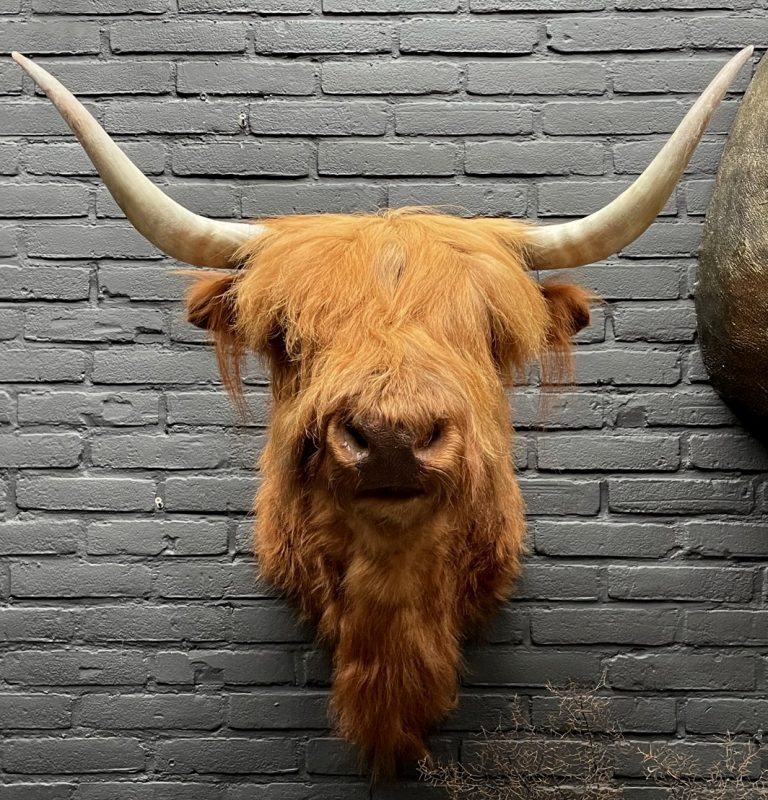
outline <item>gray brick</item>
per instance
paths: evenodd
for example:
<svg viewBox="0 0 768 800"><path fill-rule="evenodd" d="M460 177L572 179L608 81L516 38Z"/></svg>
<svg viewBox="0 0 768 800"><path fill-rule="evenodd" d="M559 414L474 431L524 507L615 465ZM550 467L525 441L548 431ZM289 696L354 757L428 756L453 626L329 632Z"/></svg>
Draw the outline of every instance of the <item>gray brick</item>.
<svg viewBox="0 0 768 800"><path fill-rule="evenodd" d="M616 697L601 697L601 706L605 708L606 716L616 723L622 732L641 733L674 733L677 727L676 708L674 698ZM532 702L532 716L535 725L540 727L549 726L563 731L563 720L558 698L552 697L533 697Z"/></svg>
<svg viewBox="0 0 768 800"><path fill-rule="evenodd" d="M292 651L255 649L250 648L244 652L206 650L188 651L164 651L157 654L154 664L154 676L159 684L234 685L294 684L294 660Z"/></svg>
<svg viewBox="0 0 768 800"><path fill-rule="evenodd" d="M17 228L13 227L6 227L0 231L0 256L15 256L18 252L18 240L19 232Z"/></svg>
<svg viewBox="0 0 768 800"><path fill-rule="evenodd" d="M242 212L244 217L249 218L287 214L318 213L324 212L341 213L369 213L377 211L383 204L384 190L374 185L358 183L329 182L325 183L304 183L271 181L267 183L245 186L242 191Z"/></svg>
<svg viewBox="0 0 768 800"><path fill-rule="evenodd" d="M25 783L15 782L11 784L0 785L0 799L5 800L69 800L73 797L72 792L76 790L74 784L52 783Z"/></svg>
<svg viewBox="0 0 768 800"><path fill-rule="evenodd" d="M685 206L688 214L702 216L706 214L714 187L714 181L710 179L704 180L692 180L688 181L684 184Z"/></svg>
<svg viewBox="0 0 768 800"><path fill-rule="evenodd" d="M538 188L538 216L584 216L602 208L618 196L629 186L630 181L558 181L541 183ZM678 211L674 193L660 214L665 215L674 215Z"/></svg>
<svg viewBox="0 0 768 800"><path fill-rule="evenodd" d="M150 393L119 393L115 392L97 393L54 391L53 392L21 393L18 399L19 407L18 414L20 425L38 423L63 424L81 427L102 426L138 426L156 424L158 420L158 396Z"/></svg>
<svg viewBox="0 0 768 800"><path fill-rule="evenodd" d="M239 142L219 142L214 145L185 145L174 148L172 154L173 170L176 175L259 175L304 176L308 174L310 151L305 143ZM253 191L268 191L268 187L254 187Z"/></svg>
<svg viewBox="0 0 768 800"><path fill-rule="evenodd" d="M252 12L260 14L304 14L313 12L319 7L318 0L178 0L179 11L183 13L247 13Z"/></svg>
<svg viewBox="0 0 768 800"><path fill-rule="evenodd" d="M80 224L55 224L39 223L29 230L27 234L29 255L36 257L51 257L88 259L110 257L116 253L125 258L139 258L158 257L159 253L152 245L128 225L115 224L102 222L95 226Z"/></svg>
<svg viewBox="0 0 768 800"><path fill-rule="evenodd" d="M142 520L114 520L92 523L87 527L86 551L92 555L139 555L160 556L219 555L227 553L228 541L227 527L225 521L217 521L168 519L148 521Z"/></svg>
<svg viewBox="0 0 768 800"><path fill-rule="evenodd" d="M728 645L751 646L764 646L768 641L768 629L765 624L768 620L768 612L761 610L742 610L708 609L704 611L693 610L685 612L682 636L682 641L696 646Z"/></svg>
<svg viewBox="0 0 768 800"><path fill-rule="evenodd" d="M713 557L759 558L764 554L765 540L765 528L761 522L746 522L695 520L688 520L682 524L682 542L689 551L698 555Z"/></svg>
<svg viewBox="0 0 768 800"><path fill-rule="evenodd" d="M472 94L489 95L493 94L514 95L564 95L601 94L606 90L606 67L600 63L587 61L549 62L521 59L510 62L489 61L485 62L470 62L467 66L467 91ZM476 0L475 4L485 5L520 2L520 0Z"/></svg>
<svg viewBox="0 0 768 800"><path fill-rule="evenodd" d="M2 660L2 674L7 683L29 685L142 685L147 680L148 671L142 654L131 650L96 650L68 649L64 650L29 650L7 653Z"/></svg>
<svg viewBox="0 0 768 800"><path fill-rule="evenodd" d="M504 216L523 217L526 211L528 200L528 188L522 185L498 185L492 182L486 183L459 184L445 182L441 183L407 183L390 185L388 191L390 208L410 205L435 207L442 211L463 216Z"/></svg>
<svg viewBox="0 0 768 800"><path fill-rule="evenodd" d="M9 184L4 190L0 203L0 217L78 217L87 216L89 210L90 190L86 187L51 184Z"/></svg>
<svg viewBox="0 0 768 800"><path fill-rule="evenodd" d="M575 434L540 435L537 439L538 465L540 470L575 471L606 471L629 470L674 471L680 467L680 443L678 437L670 435L615 435L600 437L593 434Z"/></svg>
<svg viewBox="0 0 768 800"><path fill-rule="evenodd" d="M4 392L0 392L0 424L9 422L11 420L12 410L15 404L9 395Z"/></svg>
<svg viewBox="0 0 768 800"><path fill-rule="evenodd" d="M244 512L250 511L255 490L255 480L251 477L229 476L231 477L212 476L208 477L172 477L167 480L165 486L165 506L170 511L202 511L223 512L227 511Z"/></svg>
<svg viewBox="0 0 768 800"><path fill-rule="evenodd" d="M52 642L57 641L66 642L74 636L75 626L75 616L72 610L65 611L60 608L38 606L34 608L4 608L0 618L0 642Z"/></svg>
<svg viewBox="0 0 768 800"><path fill-rule="evenodd" d="M703 16L691 17L688 21L690 44L695 47L717 49L723 49L741 47L750 36L753 41L764 42L768 36L768 20L763 16L753 16Z"/></svg>
<svg viewBox="0 0 768 800"><path fill-rule="evenodd" d="M146 753L138 739L111 737L105 738L37 739L8 739L4 748L4 767L6 772L28 774L40 773L61 774L92 773L109 771L130 773L143 771Z"/></svg>
<svg viewBox="0 0 768 800"><path fill-rule="evenodd" d="M598 513L600 506L600 487L598 481L583 481L561 480L549 477L521 478L519 482L526 502L527 513L532 516L563 516L567 515L590 516Z"/></svg>
<svg viewBox="0 0 768 800"><path fill-rule="evenodd" d="M424 19L422 20L411 20L402 24L400 30L400 47L403 52L489 53L531 53L538 42L538 27L535 23L503 20L484 21Z"/></svg>
<svg viewBox="0 0 768 800"><path fill-rule="evenodd" d="M15 339L19 337L23 331L24 323L24 316L21 309L14 309L2 308L0 312L0 340L5 341Z"/></svg>
<svg viewBox="0 0 768 800"><path fill-rule="evenodd" d="M187 384L219 382L219 374L211 352L173 352L146 347L142 348L94 352L93 383L128 384Z"/></svg>
<svg viewBox="0 0 768 800"><path fill-rule="evenodd" d="M0 522L0 555L61 555L75 553L83 532L83 525L77 521L36 519L24 520L12 519Z"/></svg>
<svg viewBox="0 0 768 800"><path fill-rule="evenodd" d="M680 380L680 358L678 353L672 351L650 350L627 350L612 349L606 350L576 351L575 361L577 384L590 385L611 383L617 385L672 385Z"/></svg>
<svg viewBox="0 0 768 800"><path fill-rule="evenodd" d="M168 0L32 0L32 8L36 14L96 14L100 15L141 13L146 14L161 14L168 10Z"/></svg>
<svg viewBox="0 0 768 800"><path fill-rule="evenodd" d="M611 15L557 19L548 23L549 47L558 52L606 52L614 50L651 50L678 49L689 45L690 30L686 20L662 16L632 17L615 17Z"/></svg>
<svg viewBox="0 0 768 800"><path fill-rule="evenodd" d="M94 438L91 444L91 457L93 465L99 467L132 469L137 468L164 469L214 469L227 460L227 443L220 438L208 436L177 434L170 436L166 435L129 433L124 435L104 435Z"/></svg>
<svg viewBox="0 0 768 800"><path fill-rule="evenodd" d="M735 419L721 399L710 389L687 391L676 389L675 391L651 393L637 392L630 396L617 398L615 409L616 423L623 426L643 426L647 425L662 426L713 426L732 423Z"/></svg>
<svg viewBox="0 0 768 800"><path fill-rule="evenodd" d="M178 63L177 85L179 94L193 94L204 93L218 95L241 94L272 95L313 95L317 68L314 64L298 62L262 61L247 63L236 63L213 61L194 61Z"/></svg>
<svg viewBox="0 0 768 800"><path fill-rule="evenodd" d="M385 132L388 118L388 107L383 103L329 102L264 101L251 105L249 118L251 131L256 134L263 135L339 136L356 135L378 136Z"/></svg>
<svg viewBox="0 0 768 800"><path fill-rule="evenodd" d="M13 21L0 21L0 52L9 53L15 49L27 54L96 54L100 52L99 25L92 22L83 22L43 21L39 20L29 21Z"/></svg>
<svg viewBox="0 0 768 800"><path fill-rule="evenodd" d="M754 689L756 661L753 656L713 654L682 650L668 653L653 653L637 655L618 655L608 661L608 680L611 687L630 691L677 690L719 690L734 691Z"/></svg>
<svg viewBox="0 0 768 800"><path fill-rule="evenodd" d="M465 169L467 174L528 175L566 175L570 174L589 175L600 175L604 172L605 150L601 144L580 142L535 141L518 143L514 142L490 141L486 142L467 143L466 148Z"/></svg>
<svg viewBox="0 0 768 800"><path fill-rule="evenodd" d="M330 725L327 712L329 694L322 692L305 690L299 691L293 690L289 691L277 690L259 690L251 694L232 694L229 698L229 724L233 729L248 730L292 729L296 728L327 729Z"/></svg>
<svg viewBox="0 0 768 800"><path fill-rule="evenodd" d="M736 513L747 513L753 504L751 485L744 480L685 478L669 477L656 479L650 478L616 478L609 481L610 510L624 513L677 514Z"/></svg>
<svg viewBox="0 0 768 800"><path fill-rule="evenodd" d="M0 174L7 175L13 175L18 173L20 156L20 148L18 144L14 143L2 143L0 146Z"/></svg>
<svg viewBox="0 0 768 800"><path fill-rule="evenodd" d="M601 520L575 521L535 520L531 525L536 552L547 556L625 558L661 558L674 549L676 545L674 530L669 525L646 523L625 523Z"/></svg>
<svg viewBox="0 0 768 800"><path fill-rule="evenodd" d="M522 575L513 590L513 597L520 599L573 600L597 600L600 594L601 580L598 568L590 565L552 565L544 563L528 562Z"/></svg>
<svg viewBox="0 0 768 800"><path fill-rule="evenodd" d="M532 641L537 644L589 644L612 643L635 645L661 645L672 644L675 640L679 613L673 610L649 609L623 607L619 608L599 608L543 610L533 610L531 614Z"/></svg>
<svg viewBox="0 0 768 800"><path fill-rule="evenodd" d="M244 52L246 44L246 25L242 22L226 22L211 20L200 22L191 20L171 21L154 21L148 22L140 22L126 21L113 23L110 27L110 42L114 53L196 52Z"/></svg>
<svg viewBox="0 0 768 800"><path fill-rule="evenodd" d="M363 7L354 0L323 0L323 13L356 14L364 13L371 14L388 14L393 13L400 14L423 13L450 13L458 10L459 4L458 0L374 0Z"/></svg>
<svg viewBox="0 0 768 800"><path fill-rule="evenodd" d="M434 62L404 58L397 61L375 61L329 62L324 63L322 69L322 89L325 94L355 95L360 94L413 94L413 95L454 92L458 90L460 74L458 65L446 62Z"/></svg>
<svg viewBox="0 0 768 800"><path fill-rule="evenodd" d="M298 621L294 612L282 603L267 602L263 601L245 608L236 608L233 613L233 640L237 642L287 643L304 643L311 640L311 634L307 626L301 626Z"/></svg>
<svg viewBox="0 0 768 800"><path fill-rule="evenodd" d="M643 341L692 342L696 331L696 319L695 310L692 304L666 304L662 306L642 306L638 304L616 305L613 312L615 336L617 341Z"/></svg>
<svg viewBox="0 0 768 800"><path fill-rule="evenodd" d="M15 563L11 565L11 586L14 596L35 598L40 597L110 597L114 596L141 597L149 593L151 582L151 570L145 565L97 564L87 564L62 560L54 562Z"/></svg>
<svg viewBox="0 0 768 800"><path fill-rule="evenodd" d="M28 172L41 175L97 175L96 171L80 144L54 143L30 144L26 150L27 155L26 162ZM165 150L162 144L157 142L121 142L121 148L144 173L150 175L161 174L164 170Z"/></svg>
<svg viewBox="0 0 768 800"><path fill-rule="evenodd" d="M255 27L255 37L256 53L359 53L390 52L392 48L392 39L393 33L391 25L376 23L321 20L286 20L275 22L258 22Z"/></svg>
<svg viewBox="0 0 768 800"><path fill-rule="evenodd" d="M687 56L657 60L645 60L617 61L612 68L614 89L618 92L630 94L673 93L698 93L703 91L725 62L721 59L704 59ZM749 81L749 75L745 69L735 80L729 89L730 92L744 91Z"/></svg>
<svg viewBox="0 0 768 800"><path fill-rule="evenodd" d="M616 144L613 149L615 169L617 173L639 174L645 169L658 152L665 140L655 141L631 142L623 144ZM698 173L715 174L717 169L724 144L724 138L702 140L695 150L685 170L685 174L693 174Z"/></svg>
<svg viewBox="0 0 768 800"><path fill-rule="evenodd" d="M691 436L689 443L690 460L693 466L702 469L758 471L765 472L768 468L768 453L763 445L749 434L731 430L724 432L701 433Z"/></svg>
<svg viewBox="0 0 768 800"><path fill-rule="evenodd" d="M0 717L3 721L3 726L5 730L22 729L58 729L70 727L71 721L72 698L65 695L47 694L8 694L0 693Z"/></svg>
<svg viewBox="0 0 768 800"><path fill-rule="evenodd" d="M69 477L56 477L44 475L25 475L20 477L17 489L17 503L20 508L29 509L98 511L106 510L123 511L148 511L154 508L155 485L153 480L134 478L88 477L81 476Z"/></svg>
<svg viewBox="0 0 768 800"><path fill-rule="evenodd" d="M578 393L560 390L544 397L538 392L527 392L515 391L510 399L513 423L517 430L525 430L539 428L550 430L560 429L597 428L602 427L605 400L602 395L591 393Z"/></svg>
<svg viewBox="0 0 768 800"><path fill-rule="evenodd" d="M159 781L119 781L113 782L97 780L91 783L80 783L72 800L114 800L118 797L122 800L223 800L225 787L210 783Z"/></svg>
<svg viewBox="0 0 768 800"><path fill-rule="evenodd" d="M479 648L470 650L467 654L467 671L465 683L470 686L542 686L549 682L555 685L561 685L569 681L585 684L594 684L601 673L600 660L596 653L581 653L579 659L574 659L572 651L551 648L523 651L519 648Z"/></svg>
<svg viewBox="0 0 768 800"><path fill-rule="evenodd" d="M0 94L20 94L22 89L22 73L13 63L3 63L0 67Z"/></svg>
<svg viewBox="0 0 768 800"><path fill-rule="evenodd" d="M512 727L516 718L526 717L527 705L512 693L468 692L462 692L458 708L449 714L448 718L441 724L441 729L448 731L455 730L460 731L482 727L487 730L494 730L498 728L507 729Z"/></svg>
<svg viewBox="0 0 768 800"><path fill-rule="evenodd" d="M640 10L686 10L719 9L735 9L748 10L754 7L752 0L616 0L616 8L623 11Z"/></svg>
<svg viewBox="0 0 768 800"><path fill-rule="evenodd" d="M111 308L96 308L80 307L76 308L42 307L28 310L25 328L25 338L33 341L126 342L136 341L137 337L142 334L163 333L165 328L165 317L160 311L145 309Z"/></svg>
<svg viewBox="0 0 768 800"><path fill-rule="evenodd" d="M419 176L455 174L458 151L455 144L420 142L412 143L352 142L348 143L324 142L320 144L318 160L320 175L410 175Z"/></svg>
<svg viewBox="0 0 768 800"><path fill-rule="evenodd" d="M666 599L682 601L715 600L719 601L748 602L754 595L755 570L717 567L683 566L668 566L608 567L608 593L611 598L626 600L651 600Z"/></svg>
<svg viewBox="0 0 768 800"><path fill-rule="evenodd" d="M178 562L164 564L157 571L154 587L154 591L158 596L166 598L185 598L264 597L264 585L257 581L257 572L253 563L222 563L206 564Z"/></svg>
<svg viewBox="0 0 768 800"><path fill-rule="evenodd" d="M295 744L288 739L197 738L174 740L160 742L157 747L157 768L160 773L189 774L220 773L225 774L283 774L298 771L298 764Z"/></svg>
<svg viewBox="0 0 768 800"><path fill-rule="evenodd" d="M10 349L0 351L0 382L10 383L19 382L57 382L62 381L81 382L84 376L88 354L78 350Z"/></svg>
<svg viewBox="0 0 768 800"><path fill-rule="evenodd" d="M78 725L104 730L143 729L172 729L213 730L222 724L223 700L217 697L191 694L126 694L118 696L94 693L85 695L80 699L77 717Z"/></svg>
<svg viewBox="0 0 768 800"><path fill-rule="evenodd" d="M222 392L169 392L166 396L168 424L173 425L201 425L230 426L238 424L238 418L228 398ZM252 425L265 427L268 423L270 396L262 392L249 392L244 395L250 412L247 422Z"/></svg>
<svg viewBox="0 0 768 800"><path fill-rule="evenodd" d="M684 107L676 101L663 100L631 101L612 100L611 102L578 100L567 102L552 102L545 105L543 112L543 129L546 134L561 135L584 135L647 134L673 131L685 113Z"/></svg>
<svg viewBox="0 0 768 800"><path fill-rule="evenodd" d="M48 136L71 135L69 127L56 110L49 102L41 99L36 102L3 102L4 112L0 121L0 136L17 136L40 135ZM100 118L100 110L89 104L85 105L95 117ZM15 41L12 46L16 47L19 43ZM4 33L0 28L0 36ZM57 28L62 27L57 22Z"/></svg>
<svg viewBox="0 0 768 800"><path fill-rule="evenodd" d="M128 297L135 300L177 300L183 295L185 288L190 283L189 279L172 272L164 266L154 265L146 267L140 266L127 266L120 264L101 264L98 271L99 288L102 294L113 297Z"/></svg>
<svg viewBox="0 0 768 800"><path fill-rule="evenodd" d="M362 773L361 766L355 758L350 745L342 739L334 737L324 737L322 738L313 738L308 741L305 759L307 771L311 774L341 776L339 775L358 776Z"/></svg>
<svg viewBox="0 0 768 800"><path fill-rule="evenodd" d="M560 12L601 10L605 8L605 0L470 0L470 7L472 11L477 13L490 12L520 11L524 12L535 11Z"/></svg>
<svg viewBox="0 0 768 800"><path fill-rule="evenodd" d="M244 116L247 110L247 103L230 101L170 100L161 101L150 99L144 101L125 101L105 106L104 117L104 127L111 134L136 134L155 133L200 134L207 133L238 134L244 129Z"/></svg>
<svg viewBox="0 0 768 800"><path fill-rule="evenodd" d="M507 134L521 134L532 133L532 110L528 107L510 104L464 102L460 104L448 102L433 102L421 104L414 103L398 106L395 111L395 129L398 134L409 135L425 135L448 136Z"/></svg>
<svg viewBox="0 0 768 800"><path fill-rule="evenodd" d="M756 733L763 729L768 711L768 701L759 699L707 698L706 700L698 699L689 699L685 705L685 726L687 732L706 734L718 733L723 734Z"/></svg>
<svg viewBox="0 0 768 800"><path fill-rule="evenodd" d="M224 184L205 184L186 182L180 184L160 185L164 192L187 209L201 215L219 218L238 218L240 214L239 190L236 186ZM100 187L97 192L97 216L124 217L123 213L105 188Z"/></svg>
<svg viewBox="0 0 768 800"><path fill-rule="evenodd" d="M89 607L82 612L78 627L78 633L86 642L123 642L127 641L166 642L184 641L207 642L220 642L228 637L231 609L220 606L205 606L185 604L171 606L166 605L156 606L139 605L101 606ZM136 683L144 683L142 678Z"/></svg>
<svg viewBox="0 0 768 800"><path fill-rule="evenodd" d="M172 64L161 61L134 61L123 60L112 62L84 63L51 62L43 65L76 95L167 94L172 91L173 85ZM43 94L39 88L35 92Z"/></svg>
<svg viewBox="0 0 768 800"><path fill-rule="evenodd" d="M645 233L622 251L625 255L637 257L675 257L696 255L701 240L702 226L701 222L679 223L655 223L648 228Z"/></svg>

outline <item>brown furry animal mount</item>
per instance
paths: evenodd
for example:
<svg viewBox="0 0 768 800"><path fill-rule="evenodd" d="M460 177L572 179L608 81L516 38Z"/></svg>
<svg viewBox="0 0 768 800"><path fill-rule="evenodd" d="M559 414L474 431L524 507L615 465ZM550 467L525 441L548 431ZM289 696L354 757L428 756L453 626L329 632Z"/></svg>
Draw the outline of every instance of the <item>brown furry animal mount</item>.
<svg viewBox="0 0 768 800"><path fill-rule="evenodd" d="M567 372L571 335L589 323L589 293L573 285L536 282L529 271L579 266L618 252L646 229L666 202L718 102L752 51L747 47L722 70L642 176L613 203L585 218L543 228L503 219L462 219L407 208L371 216L319 215L266 219L253 224L217 222L195 215L175 203L139 172L76 99L47 72L17 53L13 55L47 93L77 135L117 202L137 229L165 253L186 263L230 270L198 273L188 296L189 320L212 333L224 380L236 400L242 397L239 378L243 354L252 350L267 359L272 372L273 412L269 438L261 463L263 481L256 503L256 549L263 574L292 598L333 656L332 704L339 730L357 745L379 775L392 774L398 761L426 755L425 735L456 703L461 640L484 622L506 596L519 571L524 533L523 504L510 459L511 432L505 388L530 360L541 359L545 377Z"/></svg>

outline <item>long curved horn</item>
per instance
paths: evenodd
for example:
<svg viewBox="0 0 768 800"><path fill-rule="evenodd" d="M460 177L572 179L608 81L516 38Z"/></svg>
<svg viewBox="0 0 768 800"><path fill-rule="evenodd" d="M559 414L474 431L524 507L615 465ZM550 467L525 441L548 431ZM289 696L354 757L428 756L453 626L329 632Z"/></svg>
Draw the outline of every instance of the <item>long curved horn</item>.
<svg viewBox="0 0 768 800"><path fill-rule="evenodd" d="M191 265L224 268L236 266L235 252L247 241L264 232L263 226L212 220L189 211L170 198L149 180L130 160L78 100L56 79L41 67L17 52L13 52L12 57L34 80L47 95L75 134L115 200L135 228L156 247L173 258Z"/></svg>
<svg viewBox="0 0 768 800"><path fill-rule="evenodd" d="M752 55L753 46L742 50L723 67L689 111L662 149L636 181L608 205L586 217L565 223L539 227L532 229L533 240L528 255L530 268L543 270L574 267L595 262L616 253L640 236L650 225L668 200L711 118L735 76Z"/></svg>

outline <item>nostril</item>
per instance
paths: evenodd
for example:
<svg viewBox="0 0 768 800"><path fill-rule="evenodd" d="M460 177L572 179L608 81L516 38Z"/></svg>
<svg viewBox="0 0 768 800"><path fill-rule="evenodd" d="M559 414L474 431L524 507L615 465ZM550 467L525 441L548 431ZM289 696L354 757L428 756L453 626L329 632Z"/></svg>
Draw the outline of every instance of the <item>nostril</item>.
<svg viewBox="0 0 768 800"><path fill-rule="evenodd" d="M350 421L346 421L343 426L345 442L349 448L358 452L368 450L370 446L368 441L359 429L353 425Z"/></svg>

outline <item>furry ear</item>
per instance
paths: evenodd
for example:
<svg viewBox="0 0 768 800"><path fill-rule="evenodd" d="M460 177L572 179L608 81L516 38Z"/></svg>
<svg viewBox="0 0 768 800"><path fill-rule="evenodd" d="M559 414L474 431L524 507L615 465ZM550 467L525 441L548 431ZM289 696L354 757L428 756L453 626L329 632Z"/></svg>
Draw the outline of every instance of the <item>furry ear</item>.
<svg viewBox="0 0 768 800"><path fill-rule="evenodd" d="M549 318L547 330L547 353L542 357L543 383L558 382L563 379L572 379L571 337L589 325L591 320L590 305L598 299L594 294L578 286L554 282L542 284L540 288L546 302Z"/></svg>
<svg viewBox="0 0 768 800"><path fill-rule="evenodd" d="M235 318L234 299L231 291L236 277L236 273L190 272L184 273L195 278L195 282L188 289L186 299L188 321L197 327L209 330L213 333L234 329Z"/></svg>
<svg viewBox="0 0 768 800"><path fill-rule="evenodd" d="M192 271L183 273L196 279L187 292L186 301L188 321L199 328L206 329L213 338L218 366L223 381L235 404L241 412L245 409L241 377L245 348L241 338L236 335L236 315L234 289L239 273L229 273Z"/></svg>

